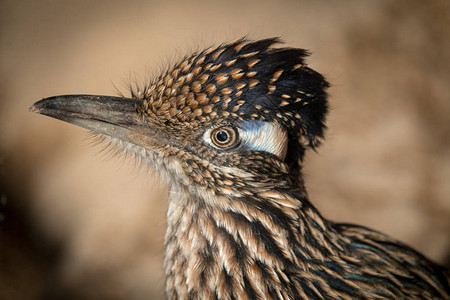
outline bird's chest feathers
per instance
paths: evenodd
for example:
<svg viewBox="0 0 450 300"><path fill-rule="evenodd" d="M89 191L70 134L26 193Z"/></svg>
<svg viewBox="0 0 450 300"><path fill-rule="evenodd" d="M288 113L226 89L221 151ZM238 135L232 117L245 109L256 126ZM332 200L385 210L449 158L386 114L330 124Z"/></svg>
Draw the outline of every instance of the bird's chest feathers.
<svg viewBox="0 0 450 300"><path fill-rule="evenodd" d="M291 270L290 265L295 265L295 257L287 233L267 216L250 207L236 207L234 202L234 210L224 211L224 207L216 209L201 202L189 198L172 187L168 212L168 228L166 236L166 257L165 261L166 279L166 292L170 298L191 298L208 299L216 297L225 299L232 295L241 299L245 299L252 293L259 295L263 299L270 293L283 293L283 285L288 285ZM247 218L248 214L255 217Z"/></svg>

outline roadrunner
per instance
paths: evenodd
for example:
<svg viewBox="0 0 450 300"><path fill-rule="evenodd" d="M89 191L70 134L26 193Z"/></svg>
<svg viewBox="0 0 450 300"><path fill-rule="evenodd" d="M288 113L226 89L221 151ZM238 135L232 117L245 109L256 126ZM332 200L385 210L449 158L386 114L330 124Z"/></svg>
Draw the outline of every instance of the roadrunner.
<svg viewBox="0 0 450 300"><path fill-rule="evenodd" d="M319 146L325 127L324 123L327 110L327 80L305 64L306 50L274 47L280 40L273 38L257 41L241 40L201 51L186 57L144 88L131 88L131 98L87 95L69 95L46 98L34 104L30 110L80 126L102 135L143 160L160 172L170 186L165 260L166 294L168 299L395 299L450 299L450 290L446 271L409 247L381 233L361 226L334 223L324 218L309 201L301 171L305 150Z"/></svg>

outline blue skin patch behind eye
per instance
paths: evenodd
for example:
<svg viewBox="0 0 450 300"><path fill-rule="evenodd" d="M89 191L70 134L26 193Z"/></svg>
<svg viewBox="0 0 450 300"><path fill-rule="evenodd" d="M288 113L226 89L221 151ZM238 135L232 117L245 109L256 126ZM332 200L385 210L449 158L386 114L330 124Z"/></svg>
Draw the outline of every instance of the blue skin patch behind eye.
<svg viewBox="0 0 450 300"><path fill-rule="evenodd" d="M250 121L241 121L238 126L238 128L246 132L253 132L261 130L261 126L262 127L266 126L268 122L264 121L254 120Z"/></svg>
<svg viewBox="0 0 450 300"><path fill-rule="evenodd" d="M240 137L244 146L253 151L262 151L271 153L279 157L280 159L284 159L287 148L287 133L280 124L254 120L256 121L243 121L239 123L238 128Z"/></svg>

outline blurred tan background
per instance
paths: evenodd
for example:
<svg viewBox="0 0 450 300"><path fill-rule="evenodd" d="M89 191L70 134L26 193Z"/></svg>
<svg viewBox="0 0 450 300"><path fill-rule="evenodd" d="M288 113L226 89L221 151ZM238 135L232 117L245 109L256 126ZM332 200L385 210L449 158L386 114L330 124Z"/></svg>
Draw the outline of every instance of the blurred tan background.
<svg viewBox="0 0 450 300"><path fill-rule="evenodd" d="M162 266L165 224L166 192L164 184L155 179L152 171L135 165L134 161L102 153L102 146L93 146L86 130L26 111L32 103L44 97L69 93L116 94L115 86L126 94L126 84L133 78L143 81L155 74L186 52L248 35L251 39L279 36L290 46L310 49L313 54L308 61L312 67L325 75L332 84L330 91L331 112L328 121L327 140L317 153L308 153L305 171L307 186L313 203L330 219L361 224L383 231L411 245L439 263L449 265L450 238L450 3L446 0L424 1L217 1L2 1L0 7L0 299L162 299L164 282Z"/></svg>

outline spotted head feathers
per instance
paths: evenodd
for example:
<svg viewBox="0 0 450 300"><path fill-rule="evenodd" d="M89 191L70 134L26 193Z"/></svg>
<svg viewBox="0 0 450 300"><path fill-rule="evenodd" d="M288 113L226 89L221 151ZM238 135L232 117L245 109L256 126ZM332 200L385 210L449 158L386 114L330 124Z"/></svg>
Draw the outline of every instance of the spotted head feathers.
<svg viewBox="0 0 450 300"><path fill-rule="evenodd" d="M143 112L155 116L166 125L177 127L183 126L190 130L202 124L226 120L233 122L245 120L256 120L281 124L289 133L290 146L288 159L294 159L298 155L302 156L305 148L317 146L323 136L325 126L324 122L327 111L326 89L329 85L322 75L311 69L305 64L305 58L308 54L307 50L292 48L273 48L281 42L277 37L252 42L246 39L241 39L234 42L198 52L184 58L172 68L146 87L132 91L132 97L146 100L141 108Z"/></svg>

